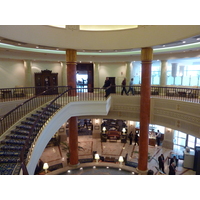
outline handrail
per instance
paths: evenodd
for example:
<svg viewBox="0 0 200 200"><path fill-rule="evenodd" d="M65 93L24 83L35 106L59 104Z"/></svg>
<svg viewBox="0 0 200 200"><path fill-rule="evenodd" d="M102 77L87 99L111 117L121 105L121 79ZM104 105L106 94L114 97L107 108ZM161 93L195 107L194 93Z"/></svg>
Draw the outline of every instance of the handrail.
<svg viewBox="0 0 200 200"><path fill-rule="evenodd" d="M32 149L30 147L30 138L33 133L35 127L38 122L51 105L55 103L58 103L61 107L72 101L84 101L95 100L99 101L102 100L106 100L104 90L103 88L71 88L63 86L65 90L60 94L55 96L54 94L52 97L50 103L42 112L38 117L32 127L28 137L22 150L20 156L20 161L22 169L24 174L27 174L26 163L25 156L24 158L26 148ZM151 86L151 95L153 95L158 98L163 98L172 99L191 102L198 103L200 103L199 96L199 89L191 88L168 87L155 86ZM117 85L115 86L111 86L111 91L112 95L121 95L122 87L122 86ZM134 86L134 95L140 95L141 87L139 86ZM76 93L78 95L70 96L70 94L74 94ZM129 87L130 86L126 86L127 91Z"/></svg>
<svg viewBox="0 0 200 200"><path fill-rule="evenodd" d="M49 103L49 104L39 115L32 126L27 139L26 140L24 145L21 151L20 156L20 161L23 172L23 175L28 175L28 172L26 168L25 157L24 158L25 151L30 145L30 138L33 134L35 128L39 121L42 117L55 102L62 97L68 92L71 90L68 87L67 90L66 90Z"/></svg>
<svg viewBox="0 0 200 200"><path fill-rule="evenodd" d="M11 126L19 120L19 119L27 114L38 107L45 103L55 97L51 95L47 95L55 88L50 88L37 95L32 97L16 107L10 111L1 118L0 119L0 136ZM67 88L64 86L62 86L62 88Z"/></svg>

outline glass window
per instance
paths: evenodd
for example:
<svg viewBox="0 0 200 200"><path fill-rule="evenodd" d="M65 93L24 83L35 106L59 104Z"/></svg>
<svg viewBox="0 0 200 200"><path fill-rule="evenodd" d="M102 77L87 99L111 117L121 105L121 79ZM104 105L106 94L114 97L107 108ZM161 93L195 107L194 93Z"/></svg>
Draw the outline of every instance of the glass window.
<svg viewBox="0 0 200 200"><path fill-rule="evenodd" d="M191 148L194 148L195 146L195 137L190 135L188 135L188 139L187 146Z"/></svg>
<svg viewBox="0 0 200 200"><path fill-rule="evenodd" d="M196 146L200 146L200 139L198 138L197 137Z"/></svg>
<svg viewBox="0 0 200 200"><path fill-rule="evenodd" d="M175 129L174 134L174 144L185 147L187 134L183 133L179 131L176 131Z"/></svg>

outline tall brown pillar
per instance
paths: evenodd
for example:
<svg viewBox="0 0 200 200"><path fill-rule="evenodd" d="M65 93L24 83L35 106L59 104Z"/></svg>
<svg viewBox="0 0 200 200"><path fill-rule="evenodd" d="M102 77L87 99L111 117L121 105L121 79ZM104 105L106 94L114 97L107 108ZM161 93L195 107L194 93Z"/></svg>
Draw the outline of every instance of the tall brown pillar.
<svg viewBox="0 0 200 200"><path fill-rule="evenodd" d="M140 110L140 130L139 149L139 153L138 168L139 172L144 173L147 171L148 157L148 149L149 137L148 139L149 131L150 111L150 107L151 77L151 64L153 57L153 49L148 47L146 48L142 48L141 54L142 68L142 74L141 91Z"/></svg>
<svg viewBox="0 0 200 200"><path fill-rule="evenodd" d="M69 143L70 153L70 157L69 162L70 160L70 165L77 165L79 163L78 160L78 134L77 121L77 117L71 117L69 120Z"/></svg>
<svg viewBox="0 0 200 200"><path fill-rule="evenodd" d="M70 165L77 165L78 163L78 134L77 121L77 117L71 117L69 120L69 142L70 160ZM72 91L67 94L70 96L76 96L76 56L76 50L68 49L70 50L66 50L66 54L67 72L67 85L72 87ZM73 89L74 87L74 91Z"/></svg>
<svg viewBox="0 0 200 200"><path fill-rule="evenodd" d="M68 87L69 85L72 89L73 88L75 89L70 92L69 93L70 96L76 96L76 88L75 90L76 86L76 64L77 58L76 60L77 54L76 50L75 50L70 49L66 50L66 56L67 72L67 81Z"/></svg>

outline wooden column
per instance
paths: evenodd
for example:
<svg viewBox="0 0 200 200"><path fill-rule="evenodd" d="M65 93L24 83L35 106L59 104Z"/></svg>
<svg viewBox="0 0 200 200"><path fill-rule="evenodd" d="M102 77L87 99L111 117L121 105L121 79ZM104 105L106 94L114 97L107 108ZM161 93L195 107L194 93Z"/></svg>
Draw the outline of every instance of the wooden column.
<svg viewBox="0 0 200 200"><path fill-rule="evenodd" d="M69 140L70 156L70 165L77 165L79 163L78 158L78 134L77 121L77 117L71 117L69 120Z"/></svg>
<svg viewBox="0 0 200 200"><path fill-rule="evenodd" d="M77 117L71 117L69 120L69 142L70 160L70 165L77 165L79 164L78 159L78 138ZM76 93L76 50L69 49L67 50L66 51L66 55L67 73L67 85L72 87L72 91L67 94L70 96L74 96L78 95ZM74 87L74 91L73 89Z"/></svg>
<svg viewBox="0 0 200 200"><path fill-rule="evenodd" d="M153 49L148 47L146 48L142 48L141 54L142 68L142 72L141 91L140 110L140 130L139 149L139 153L138 168L139 172L143 173L147 173L148 155L148 149L149 137L148 139L149 131L150 111L150 103L151 83L151 64L153 57Z"/></svg>
<svg viewBox="0 0 200 200"><path fill-rule="evenodd" d="M75 87L76 89L76 67L77 57L76 52L77 54L76 50L75 50L70 49L66 50L66 56L67 72L67 85L71 87L72 88L73 88L75 89L70 92L69 93L70 96L75 96L77 95L76 91Z"/></svg>

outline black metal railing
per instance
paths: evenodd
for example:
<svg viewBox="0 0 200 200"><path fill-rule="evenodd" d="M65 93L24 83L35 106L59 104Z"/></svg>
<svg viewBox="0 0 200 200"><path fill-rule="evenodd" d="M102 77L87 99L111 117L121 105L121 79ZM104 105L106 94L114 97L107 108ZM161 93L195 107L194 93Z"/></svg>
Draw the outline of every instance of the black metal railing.
<svg viewBox="0 0 200 200"><path fill-rule="evenodd" d="M99 101L106 100L105 95L105 89L101 88L71 88L63 86L64 87L58 87L58 91L59 91L57 95L49 93L52 88L47 90L41 94L33 97L23 103L16 108L11 111L2 118L0 122L1 128L0 127L1 134L10 127L10 125L14 123L33 110L43 105L49 101L49 104L38 117L31 130L28 138L25 144L20 156L20 160L24 175L27 174L26 163L24 155L25 155L25 150L29 149L31 145L30 142L30 138L36 125L38 121L47 109L53 104L59 105L60 109L61 108L70 102L77 101ZM163 98L172 99L197 103L199 103L199 89L189 88L169 87L151 86L151 95L157 98ZM112 86L110 91L112 95L121 95L122 87L120 86ZM134 86L134 95L139 96L141 92L141 86ZM126 86L127 92L130 86ZM131 93L127 94L131 96Z"/></svg>
<svg viewBox="0 0 200 200"><path fill-rule="evenodd" d="M0 119L0 136L10 127L23 117L35 109L48 102L55 98L58 95L49 95L53 89L54 88L51 88L46 90L40 94L32 97L16 107L10 111ZM61 93L64 88L66 91L66 87L58 87Z"/></svg>

